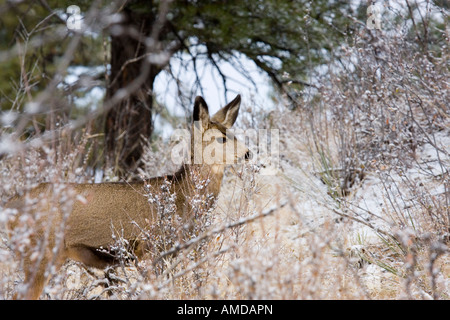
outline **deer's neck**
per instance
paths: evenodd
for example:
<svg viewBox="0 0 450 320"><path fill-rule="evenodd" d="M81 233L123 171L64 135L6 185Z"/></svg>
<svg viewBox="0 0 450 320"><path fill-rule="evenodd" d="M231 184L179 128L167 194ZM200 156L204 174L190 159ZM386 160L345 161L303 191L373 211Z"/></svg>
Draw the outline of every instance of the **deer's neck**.
<svg viewBox="0 0 450 320"><path fill-rule="evenodd" d="M202 165L184 164L173 177L174 183L178 185L178 189L182 188L186 191L185 195L199 193L209 195L213 195L216 199L219 194L224 173L224 169L225 165L221 164L208 165L204 164Z"/></svg>

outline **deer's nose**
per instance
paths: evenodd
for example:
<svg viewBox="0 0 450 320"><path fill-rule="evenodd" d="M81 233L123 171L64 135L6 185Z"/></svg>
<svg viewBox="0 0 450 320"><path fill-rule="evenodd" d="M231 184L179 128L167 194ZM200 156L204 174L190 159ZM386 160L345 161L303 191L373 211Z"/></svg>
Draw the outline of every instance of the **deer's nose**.
<svg viewBox="0 0 450 320"><path fill-rule="evenodd" d="M245 160L247 160L251 159L252 155L252 153L248 150L245 154Z"/></svg>

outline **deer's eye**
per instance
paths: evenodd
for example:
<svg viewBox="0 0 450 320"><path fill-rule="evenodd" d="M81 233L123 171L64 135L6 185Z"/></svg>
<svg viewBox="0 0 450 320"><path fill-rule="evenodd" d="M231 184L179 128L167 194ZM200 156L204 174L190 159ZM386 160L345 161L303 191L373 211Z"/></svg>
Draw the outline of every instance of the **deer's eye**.
<svg viewBox="0 0 450 320"><path fill-rule="evenodd" d="M226 137L216 137L216 141L222 144L226 142Z"/></svg>

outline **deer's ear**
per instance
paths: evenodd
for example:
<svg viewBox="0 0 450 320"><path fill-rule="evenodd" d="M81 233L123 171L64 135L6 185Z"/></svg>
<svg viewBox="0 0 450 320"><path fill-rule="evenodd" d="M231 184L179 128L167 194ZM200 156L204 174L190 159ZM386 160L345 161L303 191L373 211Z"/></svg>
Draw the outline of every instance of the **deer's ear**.
<svg viewBox="0 0 450 320"><path fill-rule="evenodd" d="M201 96L197 96L195 100L193 114L193 122L201 122L202 124L202 128L206 126L210 120L208 107L205 101Z"/></svg>
<svg viewBox="0 0 450 320"><path fill-rule="evenodd" d="M241 100L241 96L237 94L237 97L232 101L224 107L217 112L210 120L221 124L225 127L230 129L233 124L234 124L237 118L239 111Z"/></svg>

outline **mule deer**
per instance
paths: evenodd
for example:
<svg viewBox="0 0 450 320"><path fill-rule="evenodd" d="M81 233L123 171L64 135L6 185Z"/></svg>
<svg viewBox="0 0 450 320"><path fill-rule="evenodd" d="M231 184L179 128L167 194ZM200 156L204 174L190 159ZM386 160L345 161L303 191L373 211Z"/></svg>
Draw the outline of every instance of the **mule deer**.
<svg viewBox="0 0 450 320"><path fill-rule="evenodd" d="M241 99L239 95L210 118L208 107L203 98L197 96L194 106L191 133L191 161L183 164L179 170L173 175L152 178L147 181L128 183L66 184L67 189L72 190L72 202L57 195L57 191L52 184L44 183L31 190L27 196L15 197L5 205L16 213L9 227L10 237L19 229L24 230L21 218L31 199L35 199L36 205L27 211L36 219L32 231L28 230L30 240L26 248L19 250L23 256L25 279L24 290L18 291L17 298L38 299L49 277L48 265L56 266L57 271L67 258L81 262L86 266L102 268L117 262L112 256L99 249L108 247L114 243L112 230L117 230L121 237L127 241L137 258L142 258L150 245L142 236L142 226L156 224L158 217L155 203L151 204L145 196L149 191L145 188L158 189L165 183L170 182L170 193L175 196L176 213L184 221L188 223L192 220L192 208L188 200L197 191L217 198L219 193L226 163L234 163L242 157L249 158L249 150L233 136L225 131L235 123L239 110ZM216 155L212 161L195 162L195 153L207 149L223 150L223 145L233 143L232 153L226 152L220 158ZM195 190L192 174L195 170L201 179L210 181L204 190Z"/></svg>

